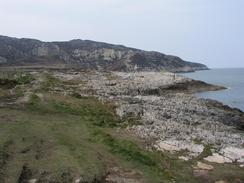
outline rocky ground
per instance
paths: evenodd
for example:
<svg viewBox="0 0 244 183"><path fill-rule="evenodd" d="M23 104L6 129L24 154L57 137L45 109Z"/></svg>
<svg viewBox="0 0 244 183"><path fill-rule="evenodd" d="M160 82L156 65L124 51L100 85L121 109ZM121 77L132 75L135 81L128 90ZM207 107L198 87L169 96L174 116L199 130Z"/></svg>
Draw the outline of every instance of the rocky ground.
<svg viewBox="0 0 244 183"><path fill-rule="evenodd" d="M189 152L184 159L189 159L197 156L202 153L206 145L211 145L211 152L214 154L205 159L211 162L237 162L241 164L244 163L244 137L243 133L244 125L244 113L237 109L232 109L216 101L210 100L200 99L190 94L197 92L224 89L223 87L210 85L200 81L195 81L181 76L166 72L165 73L155 72L142 72L128 73L114 72L112 73L90 73L89 75L76 73L77 75L56 73L56 76L62 79L80 79L87 82L83 90L90 90L94 92L94 95L104 100L110 100L117 103L117 113L121 118L125 118L132 116L139 119L141 124L128 127L128 130L149 141L159 150L165 150L173 152L187 149Z"/></svg>
<svg viewBox="0 0 244 183"><path fill-rule="evenodd" d="M57 94L63 96L74 96L78 98L93 96L97 98L103 103L110 103L115 106L115 112L122 122L121 126L125 127L125 133L139 139L143 142L139 145L149 151L158 151L164 153L170 153L180 161L184 161L186 167L190 165L193 172L193 176L201 178L196 182L210 182L225 181L244 182L243 178L233 174L229 176L235 179L225 178L210 178L222 174L216 171L223 168L222 166L232 167L234 171L242 171L244 164L244 113L237 109L233 109L216 101L196 98L193 94L196 92L224 89L224 87L211 85L200 81L197 81L167 72L135 72L131 73L117 72L95 72L57 71L30 71L29 73L35 78L28 87L24 88L24 93L14 98L1 98L0 106L4 107L16 105L22 105L29 102L34 93L41 100L45 100L45 94L41 89L46 82L42 75L49 75L54 77L48 81L53 85L45 85L45 90L52 94ZM140 171L124 170L113 165L101 182L145 182ZM16 94L16 87L9 90L11 92ZM82 182L80 178L76 178L76 182ZM172 178L170 182L175 182ZM53 84L57 82L61 82L58 84ZM3 89L1 94L4 95ZM34 179L33 182L38 181Z"/></svg>

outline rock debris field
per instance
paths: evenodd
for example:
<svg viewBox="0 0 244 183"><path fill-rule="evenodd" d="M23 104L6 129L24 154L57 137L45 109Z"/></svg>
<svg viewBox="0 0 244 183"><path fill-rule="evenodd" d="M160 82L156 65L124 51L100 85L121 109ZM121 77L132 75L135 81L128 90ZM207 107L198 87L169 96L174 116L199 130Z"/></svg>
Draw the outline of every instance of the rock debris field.
<svg viewBox="0 0 244 183"><path fill-rule="evenodd" d="M119 117L123 119L128 118L136 119L138 123L127 126L127 130L148 142L148 148L154 148L163 151L168 151L172 153L184 152L178 158L186 161L198 156L208 147L210 153L204 160L217 163L237 163L242 167L244 163L244 117L243 112L237 109L233 109L216 101L197 98L192 93L213 90L225 89L224 87L211 85L200 81L197 81L167 72L136 72L132 73L118 72L89 72L91 73L70 72L66 73L56 72L54 75L58 78L64 80L81 80L83 84L80 84L78 90L81 95L93 95L104 101L112 101L116 106L116 111Z"/></svg>

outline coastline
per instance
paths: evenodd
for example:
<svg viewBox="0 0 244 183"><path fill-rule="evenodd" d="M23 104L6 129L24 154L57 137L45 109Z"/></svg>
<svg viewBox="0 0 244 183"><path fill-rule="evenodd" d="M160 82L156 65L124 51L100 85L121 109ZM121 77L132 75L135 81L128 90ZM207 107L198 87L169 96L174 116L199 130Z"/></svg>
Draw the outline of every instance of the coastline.
<svg viewBox="0 0 244 183"><path fill-rule="evenodd" d="M244 137L240 134L238 130L244 130L244 113L238 110L228 107L217 101L198 98L192 95L194 92L224 89L224 87L212 85L201 81L197 81L167 72L162 73L158 72L142 72L130 73L118 72L106 73L94 72L89 74L89 79L85 88L90 88L95 92L94 95L103 101L109 101L115 103L117 107L116 111L120 118L125 119L131 116L139 120L141 125L134 125L127 128L131 133L135 134L149 143L163 151L166 150L162 147L178 147L177 143L185 145L182 147L188 147L189 153L186 157L189 159L199 155L202 151L198 152L194 147L194 141L197 139L201 141L202 147L209 144L213 146L212 151L220 155L226 148L240 148L241 153L236 157L232 157L232 162L239 161L239 158L243 158L242 154L244 150L241 145L244 143ZM60 79L71 78L72 74L68 77L62 73L58 73L54 75ZM82 73L72 77L83 78L87 78L86 74ZM240 159L240 163L244 163L244 159ZM162 146L162 143L166 143L166 146ZM176 148L178 152L182 148ZM219 151L215 151L216 147Z"/></svg>
<svg viewBox="0 0 244 183"><path fill-rule="evenodd" d="M215 100L200 99L192 94L199 91L225 89L222 87L208 84L204 82L194 80L168 72L100 72L96 71L84 72L79 72L72 70L67 70L31 71L29 70L23 74L31 77L29 78L35 78L26 86L22 84L9 90L10 95L0 91L0 110L18 110L23 111L23 107L27 107L24 111L31 109L27 116L39 113L43 116L41 122L43 125L43 119L48 122L47 126L51 125L43 114L54 114L59 111L56 115L64 117L71 117L76 114L79 115L91 110L92 117L84 117L85 121L88 121L88 129L82 126L81 130L104 130L105 137L110 139L112 134L116 134L120 140L125 133L126 139L136 139L139 143L139 147L152 153L162 153L163 157L174 157L174 162L179 162L186 166L190 163L191 176L195 176L199 178L198 172L209 166L211 171L219 167L226 166L234 167L238 173L244 165L244 150L243 146L244 142L244 112L231 108ZM112 114L116 119L115 128L107 128L111 126L102 126L110 124L112 118L105 118ZM105 105L106 113L101 113L100 105ZM80 136L80 132L73 129L71 134L73 140L73 133ZM75 127L80 124L81 116L77 116L79 120L72 126ZM20 86L22 89L22 95L16 95ZM58 111L51 111L53 105L56 106ZM136 160L142 154L136 152ZM87 110L90 105L95 105L94 108ZM68 120L64 123L69 125L72 121ZM51 107L47 99L51 97ZM93 121L93 117L99 117L98 120ZM82 106L81 111L77 111L80 105ZM98 124L98 126L91 126L92 123ZM98 100L101 104L94 102L94 100ZM132 151L126 150L130 155ZM66 130L61 132L66 135ZM111 146L111 140L107 143ZM56 103L61 99L61 103ZM99 139L104 136L98 136ZM111 148L117 147L117 144ZM75 105L71 108L68 106ZM111 134L107 134L109 130Z"/></svg>
<svg viewBox="0 0 244 183"><path fill-rule="evenodd" d="M237 108L243 111L244 111L244 98L242 94L244 91L243 85L244 83L242 77L243 79L243 74L244 70L240 68L223 68L219 69L213 69L206 71L198 71L200 72L182 74L183 76L198 80L202 80L202 81L216 85L224 86L228 89L221 91L208 91L194 94L197 96L202 98L216 100L221 102L226 105L228 105L233 108Z"/></svg>

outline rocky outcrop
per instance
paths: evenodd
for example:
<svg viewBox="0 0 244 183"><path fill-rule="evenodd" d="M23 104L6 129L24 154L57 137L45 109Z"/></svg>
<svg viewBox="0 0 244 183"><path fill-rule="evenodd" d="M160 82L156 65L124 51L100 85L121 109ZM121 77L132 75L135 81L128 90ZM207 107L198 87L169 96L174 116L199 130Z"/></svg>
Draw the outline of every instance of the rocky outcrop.
<svg viewBox="0 0 244 183"><path fill-rule="evenodd" d="M208 69L205 65L201 64L184 61L180 58L175 56L167 55L157 52L139 50L139 49L130 48L123 46L85 40L73 40L66 42L42 42L38 40L30 39L22 39L12 38L4 36L0 36L0 66L35 66L39 65L44 66L57 65L64 64L66 68L86 69L93 70L120 71L160 71L165 70L175 72L189 72L199 70Z"/></svg>
<svg viewBox="0 0 244 183"><path fill-rule="evenodd" d="M0 56L0 64L2 64L7 63L7 59L3 57Z"/></svg>
<svg viewBox="0 0 244 183"><path fill-rule="evenodd" d="M243 148L227 147L223 149L218 153L213 153L212 155L205 158L206 161L217 163L230 163L235 162L240 163L244 163L244 150Z"/></svg>

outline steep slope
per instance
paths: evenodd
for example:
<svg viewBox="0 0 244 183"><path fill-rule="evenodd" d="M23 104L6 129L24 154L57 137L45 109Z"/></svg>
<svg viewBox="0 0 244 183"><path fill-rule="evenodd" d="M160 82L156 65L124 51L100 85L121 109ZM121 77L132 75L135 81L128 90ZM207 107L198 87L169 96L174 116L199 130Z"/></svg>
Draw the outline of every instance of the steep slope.
<svg viewBox="0 0 244 183"><path fill-rule="evenodd" d="M158 71L165 70L174 72L191 71L208 69L204 64L194 63L184 61L180 58L175 56L167 55L158 52L138 50L140 49L129 48L121 45L114 45L105 43L86 40L73 40L66 42L44 42L33 39L20 39L3 36L0 36L0 66L23 66L30 65L35 66L39 65L46 66L56 65L63 66L70 68L92 69L99 70L122 71Z"/></svg>

